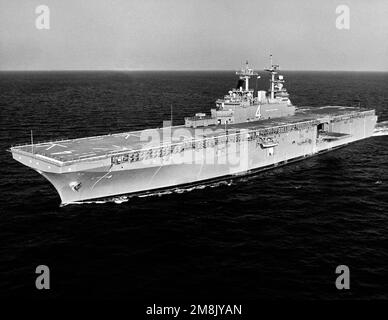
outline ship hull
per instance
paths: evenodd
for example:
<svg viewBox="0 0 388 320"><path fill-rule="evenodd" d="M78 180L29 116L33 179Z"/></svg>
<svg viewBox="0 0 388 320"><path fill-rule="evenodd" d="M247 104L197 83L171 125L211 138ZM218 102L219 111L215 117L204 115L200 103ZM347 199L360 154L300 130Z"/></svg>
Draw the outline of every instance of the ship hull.
<svg viewBox="0 0 388 320"><path fill-rule="evenodd" d="M333 122L327 130L333 132L341 132L341 136L320 137L318 125L307 127L302 130L295 130L274 135L270 138L273 143L263 144L263 140L254 139L228 143L198 150L189 150L180 155L172 154L154 161L140 161L136 163L125 163L118 165L105 165L89 170L84 170L68 173L56 173L37 170L53 184L60 196L63 204L67 204L121 195L145 193L156 190L169 189L179 186L185 186L234 177L269 169L325 152L339 148L353 142L361 140L372 136L376 121L376 116L371 116Z"/></svg>
<svg viewBox="0 0 388 320"><path fill-rule="evenodd" d="M131 175L124 175L124 179L122 187L116 182L115 182L108 186L106 191L101 193L102 196L93 197L96 193L85 199L75 200L71 192L68 198L65 194L67 187L64 183L58 182L57 177L40 172L44 177L48 180L57 188L62 185L63 189L57 189L62 201L61 206L85 202L94 202L106 200L116 201L120 202L120 197L132 197L150 195L173 190L182 190L208 184L232 180L258 174L262 172L272 170L287 165L302 161L306 159L339 149L349 144L345 144L336 147L323 150L315 154L310 154L279 162L234 174L229 174L221 176L215 176L211 178L207 178L200 180L194 179L190 182L186 182L182 183L178 182L171 182L166 184L166 180L159 184L163 187L154 187L158 184L153 185L149 188L145 188L141 189L133 179L131 185L127 182L131 181ZM90 176L90 180L97 180L102 175ZM173 174L177 173L171 168Z"/></svg>

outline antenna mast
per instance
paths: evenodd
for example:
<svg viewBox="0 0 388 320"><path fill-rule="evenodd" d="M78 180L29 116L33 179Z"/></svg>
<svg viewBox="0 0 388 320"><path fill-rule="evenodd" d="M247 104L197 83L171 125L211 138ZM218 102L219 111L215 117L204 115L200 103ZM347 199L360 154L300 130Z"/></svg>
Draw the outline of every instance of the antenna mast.
<svg viewBox="0 0 388 320"><path fill-rule="evenodd" d="M170 113L171 127L173 126L173 106L171 103L170 109Z"/></svg>
<svg viewBox="0 0 388 320"><path fill-rule="evenodd" d="M237 74L241 80L244 80L245 84L245 91L249 91L249 79L253 76L258 76L258 73L254 72L254 70L248 67L248 61L246 61L245 69L243 68L239 71L236 72L236 76Z"/></svg>
<svg viewBox="0 0 388 320"><path fill-rule="evenodd" d="M275 79L275 75L279 73L277 71L279 67L279 65L274 65L273 63L272 54L270 54L270 66L267 70L266 68L265 71L269 71L271 73L271 77L270 84L271 82L270 95L272 101L274 98L275 88L275 84L276 80Z"/></svg>
<svg viewBox="0 0 388 320"><path fill-rule="evenodd" d="M31 153L33 154L34 153L33 144L33 133L32 129L30 133L31 135Z"/></svg>

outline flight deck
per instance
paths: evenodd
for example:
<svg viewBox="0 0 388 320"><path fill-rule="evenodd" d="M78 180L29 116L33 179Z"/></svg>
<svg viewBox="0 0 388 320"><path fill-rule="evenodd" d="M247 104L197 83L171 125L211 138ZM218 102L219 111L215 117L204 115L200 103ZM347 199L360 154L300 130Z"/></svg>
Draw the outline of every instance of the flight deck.
<svg viewBox="0 0 388 320"><path fill-rule="evenodd" d="M299 108L293 116L232 124L222 125L215 125L206 127L194 128L182 126L167 127L105 135L88 137L76 139L63 140L11 147L11 151L16 153L19 151L24 154L37 155L56 161L59 163L65 163L69 161L80 160L110 155L127 151L132 151L141 150L158 147L168 144L219 136L236 132L243 130L254 130L270 128L309 121L350 114L356 112L368 111L368 109L364 109L353 107L330 106L316 108L310 107Z"/></svg>

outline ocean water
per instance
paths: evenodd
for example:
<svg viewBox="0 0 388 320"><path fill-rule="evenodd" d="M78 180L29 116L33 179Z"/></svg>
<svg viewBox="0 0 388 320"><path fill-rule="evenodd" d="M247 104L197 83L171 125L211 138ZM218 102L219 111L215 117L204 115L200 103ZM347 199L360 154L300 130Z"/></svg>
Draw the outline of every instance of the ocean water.
<svg viewBox="0 0 388 320"><path fill-rule="evenodd" d="M35 142L63 138L72 138L156 127L170 118L170 105L173 105L175 125L194 113L208 111L217 99L237 84L233 72L0 72L0 297L100 298L157 299L187 300L194 299L313 299L361 299L388 298L388 136L374 137L326 154L260 174L193 189L141 198L133 198L121 203L96 203L59 207L60 201L53 187L36 172L14 161L6 149L15 144L29 142L32 129ZM380 121L388 120L388 73L326 72L284 72L292 101L296 106L359 105L375 108ZM35 267L42 264L49 266L51 273L51 289L44 293L35 289ZM351 289L339 291L335 286L335 268L342 263L350 268ZM264 77L252 86L268 89L268 78Z"/></svg>

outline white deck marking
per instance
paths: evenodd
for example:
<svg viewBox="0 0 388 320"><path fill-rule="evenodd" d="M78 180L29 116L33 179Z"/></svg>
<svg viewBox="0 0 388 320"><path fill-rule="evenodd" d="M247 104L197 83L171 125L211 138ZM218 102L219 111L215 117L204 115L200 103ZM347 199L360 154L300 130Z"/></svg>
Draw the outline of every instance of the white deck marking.
<svg viewBox="0 0 388 320"><path fill-rule="evenodd" d="M60 144L53 143L50 145L51 146L47 148L46 151L51 149L52 148L56 146L67 148L68 147Z"/></svg>
<svg viewBox="0 0 388 320"><path fill-rule="evenodd" d="M112 147L115 147L116 149L125 150L131 150L133 149L123 146L112 145Z"/></svg>
<svg viewBox="0 0 388 320"><path fill-rule="evenodd" d="M129 134L122 134L125 135L125 139L127 139L131 136L136 136L134 137L140 138L140 135L135 134L131 133L127 133Z"/></svg>
<svg viewBox="0 0 388 320"><path fill-rule="evenodd" d="M58 155L71 154L73 150L69 151L65 151L53 153L50 154L52 155Z"/></svg>

